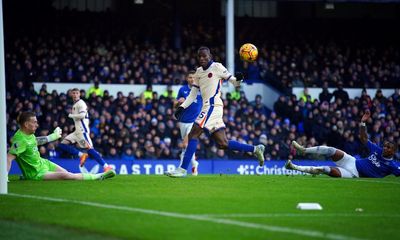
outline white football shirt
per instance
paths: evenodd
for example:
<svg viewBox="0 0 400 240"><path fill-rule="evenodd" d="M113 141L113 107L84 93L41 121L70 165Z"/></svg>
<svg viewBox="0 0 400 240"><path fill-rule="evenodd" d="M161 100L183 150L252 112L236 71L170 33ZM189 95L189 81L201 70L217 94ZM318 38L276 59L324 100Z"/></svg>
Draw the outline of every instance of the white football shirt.
<svg viewBox="0 0 400 240"><path fill-rule="evenodd" d="M72 112L70 112L74 115L80 115L84 117L82 118L76 118L78 117L73 118L73 119L75 123L75 131L77 131L85 133L89 133L90 131L89 126L89 122L88 109L86 103L81 99L74 103L74 104L72 108Z"/></svg>

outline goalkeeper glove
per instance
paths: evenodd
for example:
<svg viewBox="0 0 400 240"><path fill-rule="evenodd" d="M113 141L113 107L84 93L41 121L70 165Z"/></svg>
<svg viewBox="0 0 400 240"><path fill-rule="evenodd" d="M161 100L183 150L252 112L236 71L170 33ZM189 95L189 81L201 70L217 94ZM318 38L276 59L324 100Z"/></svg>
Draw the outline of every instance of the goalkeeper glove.
<svg viewBox="0 0 400 240"><path fill-rule="evenodd" d="M61 138L62 132L61 128L59 127L57 127L53 132L53 133L47 136L48 142L51 142L56 140L60 138Z"/></svg>
<svg viewBox="0 0 400 240"><path fill-rule="evenodd" d="M175 112L174 115L177 120L181 120L180 119L182 116L184 112L184 108L180 106L179 106Z"/></svg>

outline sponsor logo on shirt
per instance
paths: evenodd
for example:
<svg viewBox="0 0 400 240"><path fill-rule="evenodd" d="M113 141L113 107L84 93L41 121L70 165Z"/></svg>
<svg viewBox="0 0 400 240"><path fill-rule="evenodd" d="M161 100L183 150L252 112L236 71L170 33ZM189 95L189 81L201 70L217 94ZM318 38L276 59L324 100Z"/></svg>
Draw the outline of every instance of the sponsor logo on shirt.
<svg viewBox="0 0 400 240"><path fill-rule="evenodd" d="M375 166L379 168L381 166L379 162L379 160L378 162L375 154L377 153L375 153L371 155L367 158L375 165Z"/></svg>

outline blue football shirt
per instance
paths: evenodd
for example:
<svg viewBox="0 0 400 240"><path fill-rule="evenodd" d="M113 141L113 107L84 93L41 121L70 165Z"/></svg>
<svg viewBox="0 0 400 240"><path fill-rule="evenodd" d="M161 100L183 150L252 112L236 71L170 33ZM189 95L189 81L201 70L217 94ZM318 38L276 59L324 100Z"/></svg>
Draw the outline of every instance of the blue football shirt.
<svg viewBox="0 0 400 240"><path fill-rule="evenodd" d="M356 160L356 167L359 173L359 177L381 178L386 176L392 174L396 176L400 176L400 163L393 160L388 160L382 157L382 153L383 149L370 141L369 140L367 145L371 154L366 158L361 158Z"/></svg>
<svg viewBox="0 0 400 240"><path fill-rule="evenodd" d="M197 97L190 106L186 108L180 120L180 122L187 123L193 123L196 119L200 112L202 107L202 98L200 93L199 91ZM177 98L178 99L182 97L186 99L190 93L190 89L191 90L187 84L180 88L178 93Z"/></svg>

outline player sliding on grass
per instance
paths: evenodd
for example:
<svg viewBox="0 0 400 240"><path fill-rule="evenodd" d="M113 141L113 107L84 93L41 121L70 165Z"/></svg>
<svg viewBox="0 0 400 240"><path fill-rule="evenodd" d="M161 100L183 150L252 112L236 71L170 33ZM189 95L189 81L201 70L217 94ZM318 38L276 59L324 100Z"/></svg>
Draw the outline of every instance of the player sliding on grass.
<svg viewBox="0 0 400 240"><path fill-rule="evenodd" d="M243 78L243 74L237 72L236 77L232 76L222 64L212 61L212 56L208 47L200 47L197 53L200 66L196 71L194 77L194 81L189 95L183 103L178 108L175 113L175 117L180 120L184 112L197 97L199 89L203 100L203 105L201 111L196 120L188 136L189 141L184 156L182 165L174 171L166 175L172 177L182 177L186 176L189 163L197 147L198 139L203 132L204 127L209 132L219 148L254 153L258 158L260 165L264 165L264 145L259 145L255 146L241 143L232 140L228 141L225 132L225 125L223 121L223 102L221 98L221 86L224 81L229 81L235 86L239 86Z"/></svg>
<svg viewBox="0 0 400 240"><path fill-rule="evenodd" d="M369 109L367 110L361 119L360 128L360 141L369 148L369 154L368 158L363 158L357 159L341 150L331 147L325 146L321 146L306 148L300 145L295 141L292 142L292 146L297 150L297 152L303 155L308 153L317 154L331 158L338 167L320 166L316 167L312 166L300 166L293 164L289 159L286 163L285 168L313 174L325 174L332 177L353 178L363 177L374 178L381 178L391 174L396 176L400 176L400 164L393 160L397 148L394 142L385 141L382 148L371 142L368 138L365 122L369 119L370 115Z"/></svg>
<svg viewBox="0 0 400 240"><path fill-rule="evenodd" d="M56 140L60 138L62 133L61 129L57 127L52 134L47 136L37 137L34 134L39 125L36 117L33 112L24 112L19 115L17 121L20 127L20 128L15 134L12 139L12 144L7 155L7 169L10 169L12 160L16 160L20 168L25 179L30 180L101 180L113 177L116 175L115 170L110 170L101 174L80 174L71 173L54 163L46 159L41 158L37 146L45 144Z"/></svg>

